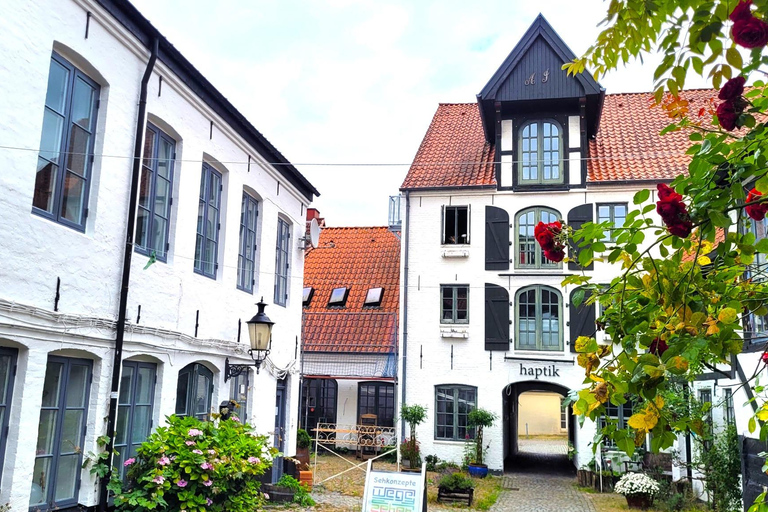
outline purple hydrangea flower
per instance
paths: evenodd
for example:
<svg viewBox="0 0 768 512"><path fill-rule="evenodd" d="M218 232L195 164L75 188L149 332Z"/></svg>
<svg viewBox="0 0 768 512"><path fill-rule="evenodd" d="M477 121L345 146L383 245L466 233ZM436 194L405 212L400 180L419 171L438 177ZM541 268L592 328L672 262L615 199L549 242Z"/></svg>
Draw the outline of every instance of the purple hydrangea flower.
<svg viewBox="0 0 768 512"><path fill-rule="evenodd" d="M124 466L126 467L131 465L136 462L135 458L129 458L124 462Z"/></svg>
<svg viewBox="0 0 768 512"><path fill-rule="evenodd" d="M210 487L212 484L213 483L211 479L203 481L203 485L207 487Z"/></svg>
<svg viewBox="0 0 768 512"><path fill-rule="evenodd" d="M164 456L160 458L157 463L162 466L164 466L170 464L171 460L166 456Z"/></svg>
<svg viewBox="0 0 768 512"><path fill-rule="evenodd" d="M188 435L191 436L202 436L203 434L203 432L201 430L197 429L191 429L188 431Z"/></svg>
<svg viewBox="0 0 768 512"><path fill-rule="evenodd" d="M181 488L183 488L187 486L188 482L185 480L181 479L176 482L176 485Z"/></svg>

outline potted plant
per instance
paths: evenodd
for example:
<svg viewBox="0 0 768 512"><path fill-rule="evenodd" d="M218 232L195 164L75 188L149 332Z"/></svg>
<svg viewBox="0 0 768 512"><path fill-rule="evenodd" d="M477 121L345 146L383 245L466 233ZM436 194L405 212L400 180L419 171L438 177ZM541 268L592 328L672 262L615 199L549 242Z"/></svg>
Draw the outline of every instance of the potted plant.
<svg viewBox="0 0 768 512"><path fill-rule="evenodd" d="M299 469L302 470L309 468L310 457L309 448L311 444L311 438L307 431L301 428L297 430L296 453L296 459L301 463Z"/></svg>
<svg viewBox="0 0 768 512"><path fill-rule="evenodd" d="M445 502L467 501L468 506L472 505L474 486L473 481L460 473L456 472L444 476L438 483L438 502Z"/></svg>
<svg viewBox="0 0 768 512"><path fill-rule="evenodd" d="M484 445L483 444L483 428L492 426L497 418L496 414L481 408L476 408L469 412L467 419L467 425L471 427L476 427L476 434L474 446L474 460L470 461L468 469L471 476L482 478L488 475L488 469L483 460Z"/></svg>
<svg viewBox="0 0 768 512"><path fill-rule="evenodd" d="M416 427L425 421L426 417L426 407L416 404L410 406L404 403L401 409L401 419L409 425L410 433L410 438L403 441L401 445L401 458L409 461L409 467L413 469L420 468L421 462L416 434ZM406 445L405 449L406 455L403 454L403 445Z"/></svg>
<svg viewBox="0 0 768 512"><path fill-rule="evenodd" d="M648 476L642 473L625 473L617 483L614 489L616 493L624 495L627 501L629 509L640 509L644 510L652 504L654 496L659 493L659 487L658 483Z"/></svg>

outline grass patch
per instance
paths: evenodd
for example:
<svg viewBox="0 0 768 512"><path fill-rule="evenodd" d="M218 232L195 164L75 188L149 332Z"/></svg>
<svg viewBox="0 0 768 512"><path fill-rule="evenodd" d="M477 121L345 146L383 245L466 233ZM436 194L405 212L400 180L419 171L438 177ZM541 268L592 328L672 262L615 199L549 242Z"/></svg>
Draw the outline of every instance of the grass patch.
<svg viewBox="0 0 768 512"><path fill-rule="evenodd" d="M586 488L577 486L578 490L586 494L588 499L591 500L597 512L622 512L630 510L627 505L626 498L622 495L614 493L600 493L591 488ZM694 507L684 509L684 512L704 512L708 509L702 508ZM665 510L660 508L650 507L646 512L665 512Z"/></svg>

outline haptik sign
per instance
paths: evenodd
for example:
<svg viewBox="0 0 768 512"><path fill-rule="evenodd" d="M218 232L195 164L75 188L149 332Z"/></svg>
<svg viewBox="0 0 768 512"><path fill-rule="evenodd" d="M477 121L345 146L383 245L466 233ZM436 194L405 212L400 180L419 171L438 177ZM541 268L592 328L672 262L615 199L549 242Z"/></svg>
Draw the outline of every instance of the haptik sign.
<svg viewBox="0 0 768 512"><path fill-rule="evenodd" d="M424 504L425 492L425 477L426 471L423 465L421 473L405 473L378 471L372 471L370 461L369 461L363 500L362 512L422 512Z"/></svg>
<svg viewBox="0 0 768 512"><path fill-rule="evenodd" d="M554 363L546 367L534 367L526 366L521 363L520 366L520 375L531 376L537 380L541 377L560 377L559 372Z"/></svg>

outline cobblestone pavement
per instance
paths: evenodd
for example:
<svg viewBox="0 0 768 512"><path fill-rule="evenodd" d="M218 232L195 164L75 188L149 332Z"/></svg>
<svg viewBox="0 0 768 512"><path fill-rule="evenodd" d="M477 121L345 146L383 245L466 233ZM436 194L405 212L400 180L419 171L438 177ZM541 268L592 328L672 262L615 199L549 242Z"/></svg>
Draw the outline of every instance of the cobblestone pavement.
<svg viewBox="0 0 768 512"><path fill-rule="evenodd" d="M489 512L596 512L594 506L587 496L575 487L575 477L568 475L559 475L536 473L513 473L504 475L504 485L506 489L501 493L496 503L491 508Z"/></svg>
<svg viewBox="0 0 768 512"><path fill-rule="evenodd" d="M520 438L518 441L518 451L524 453L531 453L557 455L567 455L568 438L564 436L562 438L535 438L528 439Z"/></svg>

